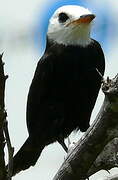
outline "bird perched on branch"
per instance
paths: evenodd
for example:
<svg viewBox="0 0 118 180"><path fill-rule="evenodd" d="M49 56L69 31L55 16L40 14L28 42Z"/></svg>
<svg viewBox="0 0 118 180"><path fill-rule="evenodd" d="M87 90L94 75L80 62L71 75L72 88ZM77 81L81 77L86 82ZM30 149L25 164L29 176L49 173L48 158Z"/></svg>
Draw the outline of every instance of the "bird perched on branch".
<svg viewBox="0 0 118 180"><path fill-rule="evenodd" d="M49 145L51 143L58 141L63 147L67 152L67 148L64 142L64 138L66 138L72 131L77 130L86 131L89 126L90 117L96 101L101 84L102 77L104 73L105 63L104 56L103 52L99 43L90 37L91 28L92 22L95 17L88 9L79 6L71 5L67 5L61 7L55 11L49 22L48 30L47 35L47 43L45 52L43 56L39 61L31 84L28 96L27 105L27 124L29 135L26 141L18 152L15 156L13 160L13 175L32 166L34 166L40 155L45 146Z"/></svg>

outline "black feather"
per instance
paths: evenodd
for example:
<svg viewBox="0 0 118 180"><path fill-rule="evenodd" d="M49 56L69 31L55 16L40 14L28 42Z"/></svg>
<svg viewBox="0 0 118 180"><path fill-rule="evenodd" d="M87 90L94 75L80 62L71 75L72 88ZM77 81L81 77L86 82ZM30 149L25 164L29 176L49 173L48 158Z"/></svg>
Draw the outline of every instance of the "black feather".
<svg viewBox="0 0 118 180"><path fill-rule="evenodd" d="M82 131L86 131L89 126L90 117L96 101L101 84L101 77L98 71L103 75L104 73L105 64L103 52L98 42L94 40L91 41L93 42L86 47L74 46L66 46L57 44L53 44L47 45L46 51L41 59L38 63L34 77L32 81L28 96L27 107L27 125L29 133L29 138L14 158L13 174L16 174L18 171L26 169L31 166L35 164L43 148L47 145L56 141L62 140L68 136L73 130L78 129Z"/></svg>

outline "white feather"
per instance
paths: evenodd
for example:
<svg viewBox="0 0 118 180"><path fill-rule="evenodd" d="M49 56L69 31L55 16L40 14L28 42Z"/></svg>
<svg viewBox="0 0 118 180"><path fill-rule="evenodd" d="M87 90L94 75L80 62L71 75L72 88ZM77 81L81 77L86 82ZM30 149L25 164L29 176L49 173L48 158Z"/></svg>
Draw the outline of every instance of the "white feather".
<svg viewBox="0 0 118 180"><path fill-rule="evenodd" d="M80 16L88 14L93 14L87 9L79 6L73 5L67 5L61 7L55 11L49 22L48 33L47 32L49 39L50 39L57 43L67 45L75 45L86 46L91 43L90 33L91 27L91 23L82 23L78 25L79 24L71 24L71 22L72 22L80 18ZM58 15L62 12L62 13L66 13L69 17L69 19L65 22L67 23L60 23L58 19ZM66 25L69 24L70 22L70 25L68 26Z"/></svg>

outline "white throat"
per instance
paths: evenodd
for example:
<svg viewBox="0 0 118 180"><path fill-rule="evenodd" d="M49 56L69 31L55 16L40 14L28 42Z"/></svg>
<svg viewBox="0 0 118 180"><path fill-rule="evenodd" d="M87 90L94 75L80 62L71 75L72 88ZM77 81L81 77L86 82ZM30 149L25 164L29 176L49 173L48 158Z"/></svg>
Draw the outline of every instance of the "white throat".
<svg viewBox="0 0 118 180"><path fill-rule="evenodd" d="M48 27L48 38L53 41L59 44L62 44L67 46L68 45L78 45L84 47L90 44L92 40L91 41L90 34L91 25L89 24L80 26L72 27L66 27L66 28L61 30L61 28L59 31L55 29L56 30L50 30ZM69 29L66 29L67 28Z"/></svg>

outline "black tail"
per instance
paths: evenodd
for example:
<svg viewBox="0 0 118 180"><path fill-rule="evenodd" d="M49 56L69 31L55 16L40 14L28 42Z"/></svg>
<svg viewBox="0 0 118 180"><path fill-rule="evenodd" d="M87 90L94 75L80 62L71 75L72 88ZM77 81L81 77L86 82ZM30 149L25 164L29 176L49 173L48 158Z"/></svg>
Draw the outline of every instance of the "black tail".
<svg viewBox="0 0 118 180"><path fill-rule="evenodd" d="M45 146L39 147L34 147L34 145L33 145L31 140L28 138L25 142L21 148L14 157L13 160L13 169L12 174L13 176L19 172L23 170L27 169L31 166L34 166L40 155L44 147Z"/></svg>

